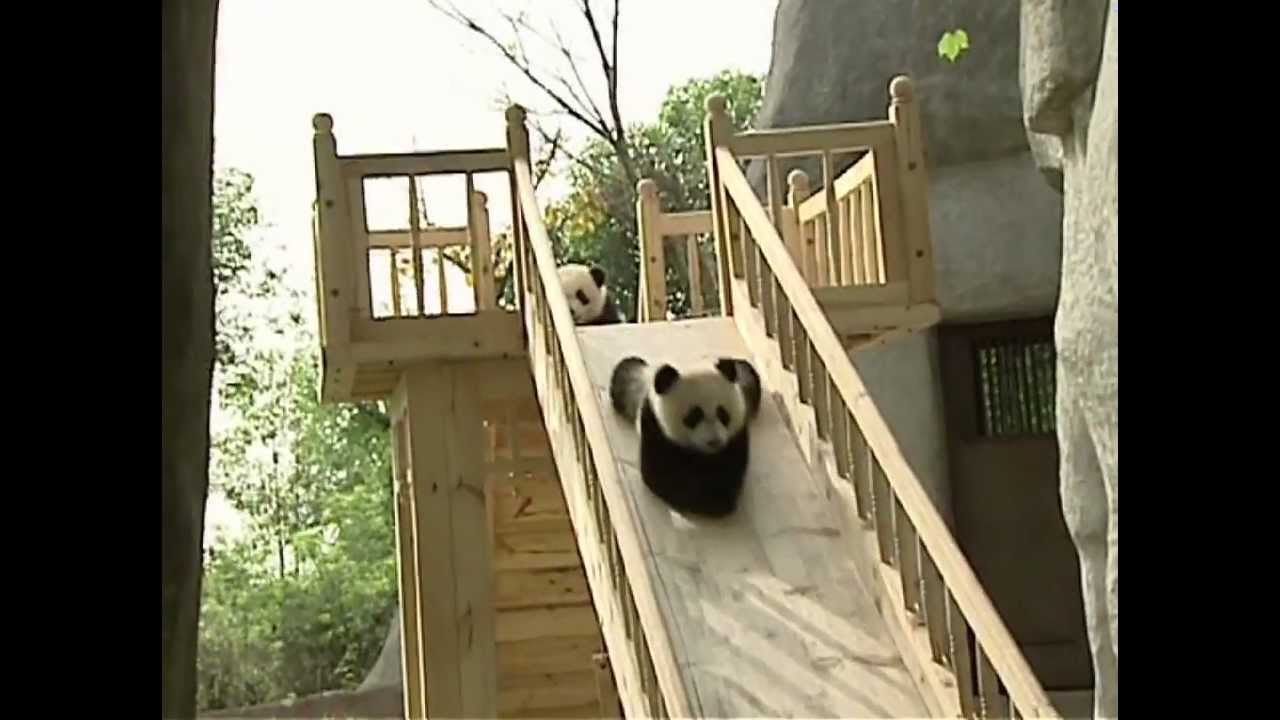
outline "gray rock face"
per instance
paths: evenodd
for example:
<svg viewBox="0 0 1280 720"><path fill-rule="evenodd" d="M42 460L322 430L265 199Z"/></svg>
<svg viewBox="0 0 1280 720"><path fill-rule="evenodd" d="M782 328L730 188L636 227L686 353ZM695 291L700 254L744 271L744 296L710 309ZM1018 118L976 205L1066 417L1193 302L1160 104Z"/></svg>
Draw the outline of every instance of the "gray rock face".
<svg viewBox="0 0 1280 720"><path fill-rule="evenodd" d="M928 3L839 0L778 0L773 37L773 52L763 104L755 125L771 128L808 124L846 122L886 117L889 79L903 73L911 75L922 103L921 109L931 167L985 160L1026 152L1028 144L1022 121L1022 104L1018 87L1018 4L1012 0L938 0ZM935 49L942 33L960 25L969 33L972 47L957 64L940 61Z"/></svg>
<svg viewBox="0 0 1280 720"><path fill-rule="evenodd" d="M1060 484L1064 517L1080 556L1085 610L1095 676L1094 717L1118 718L1118 136L1118 23L1115 3L1023 0L1023 78L1028 127L1050 134L1060 144L1064 194L1062 281L1055 326L1057 353L1057 423L1061 457Z"/></svg>
<svg viewBox="0 0 1280 720"><path fill-rule="evenodd" d="M1009 157L940 168L931 173L930 202L931 227L933 234L937 300L943 310L944 322L982 322L1051 315L1057 302L1060 269L1062 197L1043 184L1035 162L1029 152Z"/></svg>
<svg viewBox="0 0 1280 720"><path fill-rule="evenodd" d="M162 713L165 718L195 717L197 632L201 586L203 525L208 483L208 431L213 362L214 309L211 258L211 205L213 70L217 0L166 1L162 8L162 621Z"/></svg>

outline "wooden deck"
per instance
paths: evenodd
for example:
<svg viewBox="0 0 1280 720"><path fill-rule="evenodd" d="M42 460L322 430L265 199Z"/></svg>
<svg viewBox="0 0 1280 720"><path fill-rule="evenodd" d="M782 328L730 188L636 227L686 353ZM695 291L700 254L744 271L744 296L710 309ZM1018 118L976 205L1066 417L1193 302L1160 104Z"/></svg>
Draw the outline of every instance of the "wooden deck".
<svg viewBox="0 0 1280 720"><path fill-rule="evenodd" d="M729 520L691 522L671 512L642 485L637 464L638 439L632 426L610 412L607 423L612 445L633 511L640 523L659 602L677 650L687 691L701 717L836 717L853 718L926 717L928 711L850 557L855 550L819 484L815 482L777 406L770 397L753 429L751 467L739 512ZM607 384L613 365L625 355L685 361L720 355L750 357L732 321L723 317L682 321L579 329L577 333L600 403L608 409Z"/></svg>

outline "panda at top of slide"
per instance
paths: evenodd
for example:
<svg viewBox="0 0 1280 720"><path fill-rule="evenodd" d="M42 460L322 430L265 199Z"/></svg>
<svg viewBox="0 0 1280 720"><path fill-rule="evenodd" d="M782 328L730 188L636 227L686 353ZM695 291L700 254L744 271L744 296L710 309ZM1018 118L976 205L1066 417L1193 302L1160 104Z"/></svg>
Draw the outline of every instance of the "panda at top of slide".
<svg viewBox="0 0 1280 720"><path fill-rule="evenodd" d="M642 358L631 356L620 361L612 372L609 392L614 411L637 425L640 436L640 468L643 481L652 492L681 514L720 518L734 513L743 487L749 459L749 427L758 415L761 402L761 381L756 369L745 359L723 358L681 370L665 363L655 368Z"/></svg>
<svg viewBox="0 0 1280 720"><path fill-rule="evenodd" d="M597 266L571 263L560 266L557 270L560 282L575 324L579 326L604 325L624 323L625 319L609 294L604 270Z"/></svg>

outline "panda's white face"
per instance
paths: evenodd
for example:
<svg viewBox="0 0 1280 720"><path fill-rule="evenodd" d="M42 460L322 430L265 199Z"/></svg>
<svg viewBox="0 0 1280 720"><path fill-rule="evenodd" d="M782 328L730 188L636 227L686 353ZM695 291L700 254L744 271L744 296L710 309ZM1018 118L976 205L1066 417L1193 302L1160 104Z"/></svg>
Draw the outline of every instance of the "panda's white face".
<svg viewBox="0 0 1280 720"><path fill-rule="evenodd" d="M747 404L742 389L736 382L736 367L732 360L722 360L709 367L701 367L681 373L668 364L655 371L651 379L649 398L654 415L667 438L678 445L709 454L720 452L745 424Z"/></svg>
<svg viewBox="0 0 1280 720"><path fill-rule="evenodd" d="M558 268L559 279L568 305L575 323L589 322L599 317L604 310L607 291L604 272L598 268L577 264L567 264Z"/></svg>

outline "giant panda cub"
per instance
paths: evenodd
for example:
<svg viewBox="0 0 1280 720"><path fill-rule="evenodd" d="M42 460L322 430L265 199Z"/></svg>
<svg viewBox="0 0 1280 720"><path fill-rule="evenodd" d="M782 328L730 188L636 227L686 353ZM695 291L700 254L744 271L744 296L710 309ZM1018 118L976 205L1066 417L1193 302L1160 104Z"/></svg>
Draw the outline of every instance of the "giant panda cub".
<svg viewBox="0 0 1280 720"><path fill-rule="evenodd" d="M614 410L637 426L640 437L640 467L643 481L652 492L682 514L719 518L734 513L743 487L749 456L749 426L758 414L761 398L760 376L751 364L743 359L721 358L681 372L668 363L654 370L645 360L635 356L622 359L614 368L610 382L610 396Z"/></svg>
<svg viewBox="0 0 1280 720"><path fill-rule="evenodd" d="M618 324L626 322L608 291L605 272L600 267L577 264L566 264L558 268L559 279L575 324L581 326Z"/></svg>

